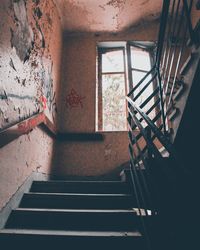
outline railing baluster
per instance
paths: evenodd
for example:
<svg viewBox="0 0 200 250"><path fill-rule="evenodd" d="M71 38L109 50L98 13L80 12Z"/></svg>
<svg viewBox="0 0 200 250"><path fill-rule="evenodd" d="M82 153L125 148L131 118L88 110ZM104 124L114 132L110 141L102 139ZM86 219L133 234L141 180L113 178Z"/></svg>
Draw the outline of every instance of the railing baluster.
<svg viewBox="0 0 200 250"><path fill-rule="evenodd" d="M155 59L155 63L151 70L145 74L145 75L129 93L127 96L128 108L128 116L129 138L130 142L129 147L131 167L131 171L135 193L137 197L139 212L141 216L143 210L148 216L148 208L155 212L161 210L166 212L164 207L158 201L155 196L156 191L155 189L153 195L150 191L153 184L151 181L151 170L148 159L155 161L165 175L168 166L160 151L160 147L163 147L170 156L170 160L176 162L175 176L178 176L179 170L182 174L180 175L188 174L181 160L170 141L167 133L168 123L169 108L172 102L176 81L179 75L179 71L187 38L187 34L190 34L191 40L195 42L194 34L191 23L190 17L190 13L192 6L192 0L188 5L187 0L164 0L162 13L160 21L160 26L158 38L157 49ZM154 88L148 95L143 102L138 105L137 101L140 96L144 96L145 91L151 83ZM142 218L142 225L148 238L147 228Z"/></svg>

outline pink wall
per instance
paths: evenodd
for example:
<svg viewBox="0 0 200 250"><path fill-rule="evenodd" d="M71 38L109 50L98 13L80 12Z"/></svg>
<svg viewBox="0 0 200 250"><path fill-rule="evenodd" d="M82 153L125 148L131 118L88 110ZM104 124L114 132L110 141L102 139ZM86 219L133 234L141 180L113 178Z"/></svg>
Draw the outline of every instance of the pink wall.
<svg viewBox="0 0 200 250"><path fill-rule="evenodd" d="M7 127L16 122L27 117L37 111L45 109L47 116L56 124L56 115L57 97L59 93L61 52L62 48L62 32L60 20L55 6L52 0L34 1L30 0L26 1L22 0L16 1L12 1L2 0L0 10L0 90L0 129ZM51 173L54 145L53 140L38 128L27 135L22 136L0 149L0 209L4 206L29 175L34 171L45 173ZM45 97L47 105L43 105L41 97Z"/></svg>
<svg viewBox="0 0 200 250"><path fill-rule="evenodd" d="M27 135L22 136L0 149L0 209L7 203L12 196L32 172L35 171L42 173L50 174L52 166L53 154L54 147L53 146L53 140L44 133L41 129L38 128L33 131Z"/></svg>
<svg viewBox="0 0 200 250"><path fill-rule="evenodd" d="M86 132L95 133L95 109L96 87L96 46L98 41L112 41L116 40L120 41L131 40L138 40L142 41L147 40L156 40L158 27L157 22L140 26L129 33L119 34L102 34L98 35L92 34L84 34L72 35L66 34L64 40L64 46L62 62L62 82L61 97L59 105L59 131L71 133L76 132ZM62 175L99 175L104 174L113 170L120 165L128 161L129 161L128 146L128 136L127 132L103 132L104 142L66 142L58 143L57 148L57 166L56 171ZM71 94L71 91L75 91L81 101L76 107L71 107L65 103L67 96Z"/></svg>

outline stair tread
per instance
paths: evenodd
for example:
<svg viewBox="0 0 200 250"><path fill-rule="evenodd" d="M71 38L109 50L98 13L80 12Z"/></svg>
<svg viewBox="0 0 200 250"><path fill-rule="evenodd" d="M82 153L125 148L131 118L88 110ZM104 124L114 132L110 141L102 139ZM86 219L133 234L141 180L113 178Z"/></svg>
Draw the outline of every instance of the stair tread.
<svg viewBox="0 0 200 250"><path fill-rule="evenodd" d="M62 180L49 180L47 181L33 181L33 183L40 184L52 184L54 183L59 184L57 183L63 184L61 183L66 184L72 184L76 183L85 184L101 184L99 183L104 184L124 184L126 185L127 183L123 181L82 181L64 180L60 181Z"/></svg>
<svg viewBox="0 0 200 250"><path fill-rule="evenodd" d="M80 211L72 209L68 210L53 209L55 210L47 209L21 209L17 208L14 210L12 210L11 214L4 228L10 228L17 229L15 228L28 229L61 230L65 230L100 231L133 231L138 229L139 218L134 210L128 211L122 209L114 210L105 210L107 211L97 209L89 210L80 210Z"/></svg>
<svg viewBox="0 0 200 250"><path fill-rule="evenodd" d="M82 181L34 181L29 192L50 193L90 193L95 194L118 193L130 193L131 191L130 186L128 183L119 181L89 181L91 182Z"/></svg>
<svg viewBox="0 0 200 250"><path fill-rule="evenodd" d="M50 208L61 209L59 208L74 209L103 209L130 209L136 205L136 202L134 198L131 194L106 194L84 193L47 193L29 192L24 194L20 203L19 207L40 208Z"/></svg>
<svg viewBox="0 0 200 250"><path fill-rule="evenodd" d="M66 212L71 213L69 212L78 213L131 213L136 214L136 212L132 209L60 209L42 208L17 208L12 211L25 211L42 212L59 212L63 213Z"/></svg>
<svg viewBox="0 0 200 250"><path fill-rule="evenodd" d="M140 237L142 236L140 232L138 231L95 231L72 231L54 230L43 230L25 229L2 229L1 231L0 229L0 234L20 234L39 235L54 235L73 236L80 236L85 237L83 236L104 237L125 237L129 236Z"/></svg>
<svg viewBox="0 0 200 250"><path fill-rule="evenodd" d="M103 194L97 193L99 194L89 193L52 193L36 192L27 192L29 193L25 193L25 195L52 195L56 196L54 195L61 196L79 196L83 197L85 196L100 197L104 196L109 197L109 196L120 197L129 197L133 196L130 194L119 194L111 193L109 194L105 193L107 194L101 193Z"/></svg>

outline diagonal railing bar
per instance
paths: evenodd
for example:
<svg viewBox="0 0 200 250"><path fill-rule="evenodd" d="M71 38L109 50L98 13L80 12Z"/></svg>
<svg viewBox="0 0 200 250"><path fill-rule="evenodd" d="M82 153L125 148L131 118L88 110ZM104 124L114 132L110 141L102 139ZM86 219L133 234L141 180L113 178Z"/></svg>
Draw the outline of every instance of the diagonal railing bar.
<svg viewBox="0 0 200 250"><path fill-rule="evenodd" d="M159 99L160 101L160 99L157 95L159 92L159 87L157 87L150 96L146 98L144 102L141 104L140 103L140 108L144 108L145 107L147 103L149 103L150 100L154 97L158 97Z"/></svg>
<svg viewBox="0 0 200 250"><path fill-rule="evenodd" d="M146 144L145 146L142 150L143 155L148 149L148 147ZM155 134L151 137L152 142L153 141L157 138ZM162 130L163 125L160 125L159 130Z"/></svg>
<svg viewBox="0 0 200 250"><path fill-rule="evenodd" d="M164 162L162 157L159 151L152 141L148 138L147 132L143 127L137 118L134 113L131 113L131 116L133 120L137 125L141 132L148 146L152 153L153 155L154 153L155 157L159 162L160 163L166 165ZM154 125L152 122L152 127L154 127ZM156 132L155 135L157 134Z"/></svg>
<svg viewBox="0 0 200 250"><path fill-rule="evenodd" d="M145 85L140 91L133 99L135 102L147 88L154 80L156 78L157 74L156 72L152 77Z"/></svg>
<svg viewBox="0 0 200 250"><path fill-rule="evenodd" d="M152 122L155 124L161 116L161 111L157 112L156 116L152 119ZM140 122L144 121L144 119L142 116L139 120ZM132 130L136 129L137 126L135 124L132 128ZM140 138L138 134L137 140L138 139ZM135 114L138 112L134 112ZM129 112L129 107L128 110Z"/></svg>
<svg viewBox="0 0 200 250"><path fill-rule="evenodd" d="M147 209L150 203L151 211L162 211L165 217L168 211L165 208L166 203L163 198L159 195L151 179L157 178L157 184L161 183L158 181L157 171L161 176L166 175L172 186L171 191L176 189L176 181L178 177L182 184L185 180L185 176L189 174L185 167L183 162L170 141L169 136L171 125L169 116L173 109L175 102L173 97L177 90L181 84L179 83L182 78L180 69L183 64L183 60L187 54L184 50L188 45L188 35L190 35L190 42L196 43L190 17L193 1L181 0L164 0L162 8L156 53L153 67L145 75L135 86L131 83L132 88L127 96L128 123L129 148L131 168L131 174L134 181L135 189L138 199L138 207L142 210L141 205L148 215ZM143 219L142 225L147 236L149 236L147 228ZM169 156L170 163L165 159L166 155ZM173 162L173 171L169 165ZM137 100L142 96L142 102ZM151 85L151 91L148 90ZM156 162L155 166L151 165ZM173 199L175 198L172 193ZM174 210L170 208L170 211Z"/></svg>
<svg viewBox="0 0 200 250"><path fill-rule="evenodd" d="M154 72L155 68L156 65L154 65L150 71L141 79L133 89L129 92L127 96L131 96L135 91L139 86L140 88L140 86L146 79L146 78Z"/></svg>
<svg viewBox="0 0 200 250"><path fill-rule="evenodd" d="M127 99L129 103L133 108L137 110L137 111L144 119L148 125L151 129L151 130L155 135L163 146L164 146L167 151L171 156L177 163L177 167L181 169L181 170L185 172L187 171L185 168L184 164L181 160L181 157L179 157L173 146L169 140L158 128L151 119L147 116L145 112L143 112L128 96ZM130 109L128 109L130 115L131 112L131 118L133 114L135 115L132 117L136 118L137 122L136 123L134 118L134 121L140 130L140 131L144 129L136 116ZM139 126L138 124L139 122ZM146 131L145 132L146 134Z"/></svg>
<svg viewBox="0 0 200 250"><path fill-rule="evenodd" d="M166 145L166 149L171 153L173 153L172 150L173 152L171 145L171 144L167 138L165 136L156 126L146 114L147 113L145 113L138 107L137 106L128 96L127 98L128 102L132 105L133 108L137 110L137 111L143 118L151 128L154 133L155 133L163 145ZM131 112L130 110L129 108L129 112ZM138 121L139 123L139 120ZM138 124L137 125L138 127Z"/></svg>

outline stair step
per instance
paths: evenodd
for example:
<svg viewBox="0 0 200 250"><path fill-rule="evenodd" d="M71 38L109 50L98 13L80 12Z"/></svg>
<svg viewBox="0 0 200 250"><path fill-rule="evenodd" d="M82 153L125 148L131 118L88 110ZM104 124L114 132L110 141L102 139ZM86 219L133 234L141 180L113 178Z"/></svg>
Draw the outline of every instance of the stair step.
<svg viewBox="0 0 200 250"><path fill-rule="evenodd" d="M25 193L20 203L20 207L26 208L57 208L61 209L69 208L94 209L111 209L113 208L118 209L129 208L133 208L136 203L132 195L126 194L75 194L71 193L67 194L57 193L33 193Z"/></svg>
<svg viewBox="0 0 200 250"><path fill-rule="evenodd" d="M0 244L2 248L8 250L20 247L19 249L58 249L58 246L62 246L62 249L66 245L70 249L76 250L81 249L86 249L90 250L95 249L130 249L130 247L135 249L140 250L144 249L144 243L142 235L137 231L121 231L123 232L107 231L102 232L94 231L64 231L42 230L30 230L8 229L0 230Z"/></svg>
<svg viewBox="0 0 200 250"><path fill-rule="evenodd" d="M170 119L171 121L175 119L178 115L180 112L181 111L177 108L175 106L171 112L168 117L169 117L169 121Z"/></svg>
<svg viewBox="0 0 200 250"><path fill-rule="evenodd" d="M34 181L33 183L30 191L33 192L54 193L130 193L131 191L130 187L126 182L114 181Z"/></svg>
<svg viewBox="0 0 200 250"><path fill-rule="evenodd" d="M184 91L186 87L186 85L184 84L182 84L174 95L173 98L174 101L179 99L179 98L182 94Z"/></svg>
<svg viewBox="0 0 200 250"><path fill-rule="evenodd" d="M132 210L75 210L44 209L33 209L17 208L11 212L11 214L6 224L5 228L33 229L56 230L84 230L93 231L91 230L100 231L129 231L138 229L139 225L139 218L136 213Z"/></svg>

